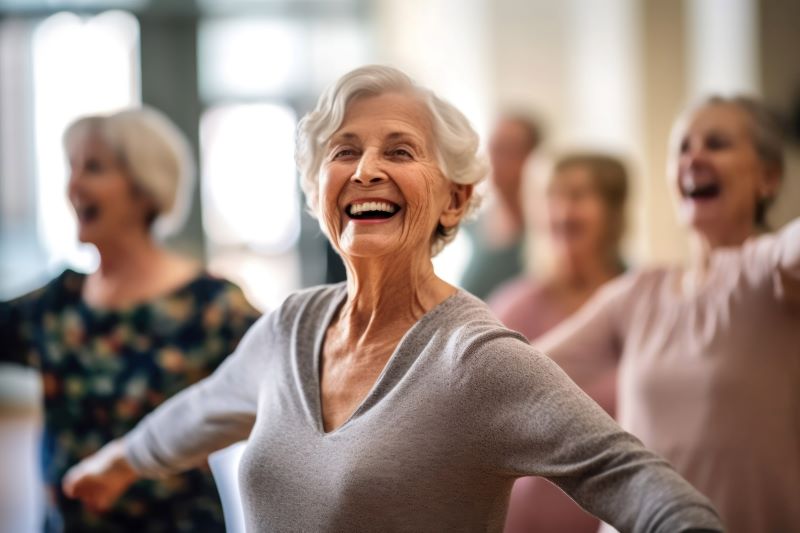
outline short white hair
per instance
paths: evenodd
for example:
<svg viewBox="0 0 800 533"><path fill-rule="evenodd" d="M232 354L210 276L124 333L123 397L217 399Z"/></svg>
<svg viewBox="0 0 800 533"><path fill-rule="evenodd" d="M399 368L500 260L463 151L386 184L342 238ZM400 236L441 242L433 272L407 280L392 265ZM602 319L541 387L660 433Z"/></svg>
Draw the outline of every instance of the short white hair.
<svg viewBox="0 0 800 533"><path fill-rule="evenodd" d="M162 113L150 107L139 107L107 115L93 115L80 118L69 125L63 136L63 143L66 153L71 155L80 143L84 142L87 136L95 136L113 151L136 185L154 200L156 211L152 227L152 232L161 238L176 233L185 222L191 203L191 195L195 169L189 143L177 127Z"/></svg>
<svg viewBox="0 0 800 533"><path fill-rule="evenodd" d="M310 212L315 216L318 205L318 183L324 157L324 147L336 131L341 127L348 104L360 97L375 96L390 92L409 92L416 95L429 111L433 126L433 137L441 171L446 178L457 184L474 185L488 174L488 165L483 157L478 155L479 138L466 117L451 104L435 95L431 90L418 85L402 71L388 66L371 65L356 69L344 75L321 95L314 110L305 115L298 125L295 158L300 173L301 185ZM455 237L458 226L451 228L437 228L436 235L432 243L432 255L436 254ZM474 191L464 216L471 214L479 204L479 197Z"/></svg>

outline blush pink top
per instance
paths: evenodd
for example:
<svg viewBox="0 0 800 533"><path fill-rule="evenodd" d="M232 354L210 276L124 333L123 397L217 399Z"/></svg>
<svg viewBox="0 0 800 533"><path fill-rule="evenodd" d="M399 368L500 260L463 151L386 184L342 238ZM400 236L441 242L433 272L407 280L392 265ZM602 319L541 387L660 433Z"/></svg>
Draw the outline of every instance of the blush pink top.
<svg viewBox="0 0 800 533"><path fill-rule="evenodd" d="M679 473L710 499L720 513L729 533L781 532L800 531L800 218L776 234L751 239L741 246L713 251L704 285L688 296L681 289L682 270L677 268L652 270L625 276L609 284L569 320L534 344L557 361L578 384L589 389L606 368L618 367L617 408L619 424L673 464Z"/></svg>
<svg viewBox="0 0 800 533"><path fill-rule="evenodd" d="M599 520L585 511L555 485L541 477L526 477L516 480L511 494L505 526L505 533L545 533L549 532L594 533L598 530ZM573 312L562 304L545 285L525 276L506 283L491 295L488 301L489 306L506 327L521 333L530 340L536 339L569 317ZM606 379L598 380L591 395L598 402L613 416L613 404L615 392L615 369L609 369Z"/></svg>

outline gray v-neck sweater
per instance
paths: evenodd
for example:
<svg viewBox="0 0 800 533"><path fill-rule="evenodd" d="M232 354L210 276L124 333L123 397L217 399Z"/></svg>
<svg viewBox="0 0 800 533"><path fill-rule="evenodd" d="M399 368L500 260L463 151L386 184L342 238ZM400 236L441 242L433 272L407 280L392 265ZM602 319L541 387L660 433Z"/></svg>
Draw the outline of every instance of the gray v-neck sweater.
<svg viewBox="0 0 800 533"><path fill-rule="evenodd" d="M323 431L319 392L319 362L325 331L347 295L343 284L298 292L251 328L235 352L210 378L184 391L150 415L125 438L131 463L144 476L166 475L201 463L210 452L250 436L238 473L248 531L342 532L347 531L502 531L509 494L515 478L526 475L547 476L587 509L622 531L673 533L693 528L723 530L711 505L657 456L647 451L572 383L550 359L530 346L522 336L503 328L482 302L465 292L456 293L421 318L404 336L372 389L347 422L329 434Z"/></svg>

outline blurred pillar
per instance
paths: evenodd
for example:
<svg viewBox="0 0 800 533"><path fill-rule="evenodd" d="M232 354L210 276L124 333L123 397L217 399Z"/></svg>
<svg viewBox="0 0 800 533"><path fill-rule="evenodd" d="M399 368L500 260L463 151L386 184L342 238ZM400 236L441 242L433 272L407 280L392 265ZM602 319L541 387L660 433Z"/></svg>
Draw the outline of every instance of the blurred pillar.
<svg viewBox="0 0 800 533"><path fill-rule="evenodd" d="M758 23L760 48L758 52L760 67L760 80L763 96L768 104L791 124L794 124L792 141L789 147L787 166L782 192L770 213L770 222L776 227L800 215L800 62L797 58L797 52L800 48L800 3L796 0L760 0L758 7Z"/></svg>
<svg viewBox="0 0 800 533"><path fill-rule="evenodd" d="M690 99L713 93L735 93L758 94L760 87L758 76L758 41L757 0L685 0L688 54L688 86Z"/></svg>
<svg viewBox="0 0 800 533"><path fill-rule="evenodd" d="M685 5L681 2L665 2L661 0L647 0L641 5L642 45L642 104L644 173L644 224L645 228L644 255L649 261L656 262L674 261L686 258L688 254L688 245L685 233L678 225L674 213L674 205L666 175L667 149L666 141L674 118L685 104L687 81L687 56L685 28Z"/></svg>
<svg viewBox="0 0 800 533"><path fill-rule="evenodd" d="M181 232L170 240L172 247L199 259L205 259L205 250L199 190L200 171L198 157L199 139L198 128L201 109L198 92L197 73L197 36L198 20L194 10L187 9L186 2L178 8L168 9L174 2L168 1L161 4L160 8L140 17L142 102L157 108L167 114L186 135L193 149L197 171L192 198L192 207L185 225Z"/></svg>

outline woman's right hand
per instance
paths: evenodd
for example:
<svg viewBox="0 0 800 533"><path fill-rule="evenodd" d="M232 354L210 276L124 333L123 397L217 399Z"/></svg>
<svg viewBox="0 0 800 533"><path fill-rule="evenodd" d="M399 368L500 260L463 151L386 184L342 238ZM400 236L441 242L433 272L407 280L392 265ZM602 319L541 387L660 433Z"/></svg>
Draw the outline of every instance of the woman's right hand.
<svg viewBox="0 0 800 533"><path fill-rule="evenodd" d="M86 458L68 470L62 482L63 491L68 497L78 499L88 508L95 512L103 512L110 508L114 503L139 476L128 461L125 452L125 446L123 440L119 439L110 442L94 454Z"/></svg>

